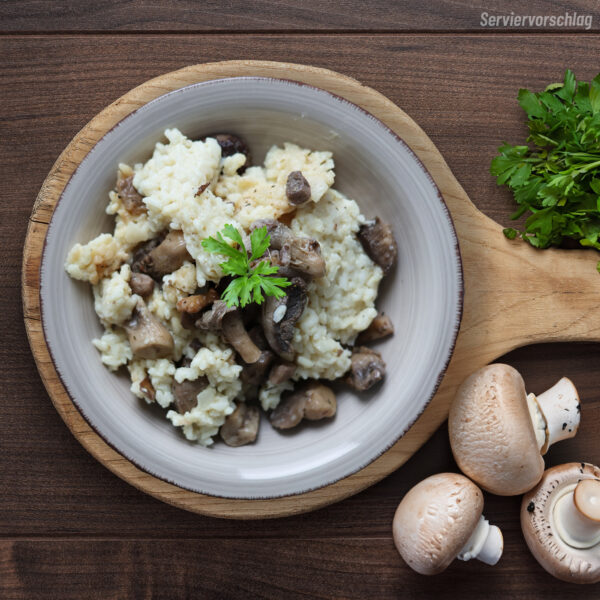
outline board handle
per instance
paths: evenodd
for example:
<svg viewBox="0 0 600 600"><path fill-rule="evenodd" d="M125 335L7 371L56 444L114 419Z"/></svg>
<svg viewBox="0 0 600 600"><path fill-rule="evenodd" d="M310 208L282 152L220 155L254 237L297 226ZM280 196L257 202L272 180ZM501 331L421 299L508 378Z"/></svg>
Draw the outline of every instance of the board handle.
<svg viewBox="0 0 600 600"><path fill-rule="evenodd" d="M502 231L502 227L479 211L464 210L455 215L463 261L465 284L464 316L461 329L463 350L486 354L487 363L518 347L529 344L547 342L600 341L600 274L595 268L600 256L595 250L536 249L522 240L507 240Z"/></svg>

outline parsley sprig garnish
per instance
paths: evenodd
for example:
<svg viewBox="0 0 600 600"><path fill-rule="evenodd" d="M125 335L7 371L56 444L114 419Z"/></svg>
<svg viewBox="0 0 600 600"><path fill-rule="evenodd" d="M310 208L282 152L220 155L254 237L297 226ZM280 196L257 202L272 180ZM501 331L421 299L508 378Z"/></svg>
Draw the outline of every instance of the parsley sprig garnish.
<svg viewBox="0 0 600 600"><path fill-rule="evenodd" d="M260 305L264 301L263 291L265 296L284 297L285 293L282 288L288 287L291 283L286 277L270 277L280 269L277 265L272 265L269 260L263 260L251 267L252 262L263 257L270 244L270 238L265 227L255 229L250 235L251 249L250 257L245 248L241 234L232 224L226 224L222 231L216 234L216 238L211 236L202 241L202 246L206 252L221 254L227 256L228 260L220 264L224 274L234 277L222 294L221 299L225 301L228 307L237 306L243 307L252 302ZM224 237L237 244L237 248L225 241Z"/></svg>
<svg viewBox="0 0 600 600"><path fill-rule="evenodd" d="M492 160L491 173L497 176L497 185L505 185L511 189L519 208L510 218L516 219L527 213L524 232L508 227L503 233L510 239L520 236L534 247L543 248L560 244L565 237L577 240L581 246L600 249L599 237L600 233L600 74L589 83L577 82L572 72L567 69L563 82L549 85L543 92L535 93L521 88L517 100L528 116L529 135L526 141L532 145L512 145L505 143L498 149L500 154Z"/></svg>

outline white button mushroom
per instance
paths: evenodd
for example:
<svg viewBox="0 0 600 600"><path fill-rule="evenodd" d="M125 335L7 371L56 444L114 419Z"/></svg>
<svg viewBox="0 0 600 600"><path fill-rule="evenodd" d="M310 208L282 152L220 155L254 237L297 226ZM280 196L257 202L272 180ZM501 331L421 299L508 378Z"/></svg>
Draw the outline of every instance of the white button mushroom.
<svg viewBox="0 0 600 600"><path fill-rule="evenodd" d="M428 477L415 486L406 494L396 510L393 522L393 536L397 550L410 567L421 574L431 575L443 572L455 558L465 561L476 558L490 565L496 564L503 553L503 537L498 527L492 525L482 516L483 504L483 495L480 489L464 476L452 473L443 473Z"/></svg>
<svg viewBox="0 0 600 600"><path fill-rule="evenodd" d="M537 487L524 496L521 509L521 525L526 542L533 555L545 570L554 576L562 580L574 583L593 583L600 582L600 468L584 463L569 463L548 469L544 474Z"/></svg>
<svg viewBox="0 0 600 600"><path fill-rule="evenodd" d="M526 393L522 377L514 368L503 364L493 364L478 370L465 380L459 388L450 410L448 424L452 451L460 469L484 489L498 495L516 495L526 492L538 483L544 471L544 461L542 457L552 443L572 437L576 434L580 418L579 398L575 387L569 379L563 378L551 388L539 396Z"/></svg>

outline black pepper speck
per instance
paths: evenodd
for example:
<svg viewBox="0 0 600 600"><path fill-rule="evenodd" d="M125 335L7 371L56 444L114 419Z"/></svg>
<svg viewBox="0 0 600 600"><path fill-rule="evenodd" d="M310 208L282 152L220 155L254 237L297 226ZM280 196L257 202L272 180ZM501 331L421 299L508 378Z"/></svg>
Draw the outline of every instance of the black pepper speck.
<svg viewBox="0 0 600 600"><path fill-rule="evenodd" d="M535 510L535 506L534 502L530 502L527 507L527 511L531 513Z"/></svg>
<svg viewBox="0 0 600 600"><path fill-rule="evenodd" d="M567 426L567 424L565 421L562 425L562 430L565 430Z"/></svg>

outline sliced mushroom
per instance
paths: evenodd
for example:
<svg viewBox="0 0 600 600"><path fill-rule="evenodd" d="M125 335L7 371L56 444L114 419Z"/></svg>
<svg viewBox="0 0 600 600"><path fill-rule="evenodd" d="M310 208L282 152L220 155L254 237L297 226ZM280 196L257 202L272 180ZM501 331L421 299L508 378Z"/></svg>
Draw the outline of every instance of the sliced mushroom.
<svg viewBox="0 0 600 600"><path fill-rule="evenodd" d="M337 406L335 394L331 389L317 382L310 382L302 388L280 402L270 415L271 424L277 429L289 429L295 427L304 417L308 420L318 420L335 416Z"/></svg>
<svg viewBox="0 0 600 600"><path fill-rule="evenodd" d="M250 364L258 361L261 356L261 351L254 343L248 334L244 326L239 310L235 310L225 314L222 320L222 332L225 339L240 355L245 362Z"/></svg>
<svg viewBox="0 0 600 600"><path fill-rule="evenodd" d="M360 346L354 348L352 353L350 370L343 380L358 391L365 391L383 379L385 375L386 365L382 358L380 353L368 347Z"/></svg>
<svg viewBox="0 0 600 600"><path fill-rule="evenodd" d="M202 376L194 380L185 380L180 383L175 380L172 387L173 392L175 409L181 414L188 412L196 406L198 401L197 398L198 394L208 387L209 383L206 376Z"/></svg>
<svg viewBox="0 0 600 600"><path fill-rule="evenodd" d="M228 307L224 301L220 300L216 300L213 304L210 310L208 310L201 315L195 322L196 327L203 330L216 331L220 331L222 328L222 322L225 315L230 312L237 309L234 307Z"/></svg>
<svg viewBox="0 0 600 600"><path fill-rule="evenodd" d="M165 275L173 272L181 267L185 260L192 260L186 248L183 232L179 230L175 230L168 233L162 242L145 255L141 260L138 267L140 271L149 275L159 281Z"/></svg>
<svg viewBox="0 0 600 600"><path fill-rule="evenodd" d="M215 289L211 288L206 293L200 294L196 294L183 298L178 301L176 306L178 311L186 313L194 314L199 312L209 305L215 302L219 297Z"/></svg>
<svg viewBox="0 0 600 600"><path fill-rule="evenodd" d="M361 345L365 343L377 340L394 334L394 326L389 316L388 316L381 311L373 320L367 329L360 333L356 341L356 343Z"/></svg>
<svg viewBox="0 0 600 600"><path fill-rule="evenodd" d="M300 278L293 278L289 287L285 288L286 294L283 298L268 297L263 305L262 321L264 333L273 351L286 361L292 361L294 357L294 352L291 344L294 332L294 328L306 305L307 301L306 283Z"/></svg>
<svg viewBox="0 0 600 600"><path fill-rule="evenodd" d="M261 219L252 224L251 230L262 227L266 227L270 237L270 247L281 252L281 259L287 252L289 256L289 265L312 277L318 278L324 276L326 272L326 267L325 262L321 255L320 245L316 240L305 237L296 237L289 227L278 221L271 219ZM287 264L283 259L282 264Z"/></svg>
<svg viewBox="0 0 600 600"><path fill-rule="evenodd" d="M296 369L296 365L292 363L288 362L279 362L272 367L268 377L268 383L271 385L278 385L292 378L295 373Z"/></svg>
<svg viewBox="0 0 600 600"><path fill-rule="evenodd" d="M376 264L380 266L385 274L389 273L397 259L398 247L390 225L382 221L377 216L374 222L366 225L361 226L358 236L367 254Z"/></svg>
<svg viewBox="0 0 600 600"><path fill-rule="evenodd" d="M142 272L142 265L147 255L162 242L164 238L164 234L161 234L150 240L141 243L136 246L133 251L133 255L131 265L131 269L133 273Z"/></svg>
<svg viewBox="0 0 600 600"><path fill-rule="evenodd" d="M152 384L150 379L147 375L139 384L139 389L150 402L155 402L155 389Z"/></svg>
<svg viewBox="0 0 600 600"><path fill-rule="evenodd" d="M133 185L133 174L124 178L120 177L118 178L116 188L117 188L117 192L122 201L126 211L132 215L137 216L147 212L147 208L143 201L143 197L139 193Z"/></svg>
<svg viewBox="0 0 600 600"><path fill-rule="evenodd" d="M152 313L148 308L143 300L140 299L137 304L133 312L132 318L123 325L127 334L133 355L140 358L151 359L164 358L169 356L173 353L174 347L173 338L168 330Z"/></svg>
<svg viewBox="0 0 600 600"><path fill-rule="evenodd" d="M274 358L274 354L269 350L260 350L259 359L252 363L247 363L244 361L240 375L240 380L244 383L248 385L258 386L263 383L266 378L267 373Z"/></svg>
<svg viewBox="0 0 600 600"><path fill-rule="evenodd" d="M255 406L249 406L244 402L240 402L234 411L226 419L220 430L220 434L224 442L228 445L233 447L237 447L254 442L257 436L259 427L260 415L258 408Z"/></svg>
<svg viewBox="0 0 600 600"><path fill-rule="evenodd" d="M131 289L133 293L145 297L149 296L153 291L155 282L151 277L143 273L135 272L131 274L131 277L129 283Z"/></svg>
<svg viewBox="0 0 600 600"><path fill-rule="evenodd" d="M292 171L288 176L286 183L286 196L290 204L297 206L304 204L311 199L311 188L309 183L303 175L301 171Z"/></svg>

